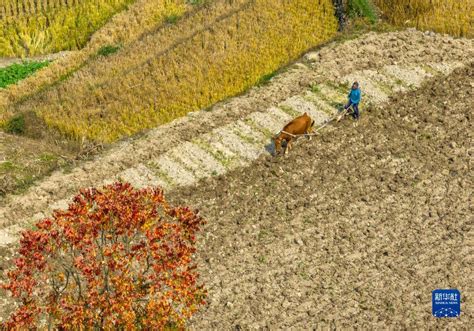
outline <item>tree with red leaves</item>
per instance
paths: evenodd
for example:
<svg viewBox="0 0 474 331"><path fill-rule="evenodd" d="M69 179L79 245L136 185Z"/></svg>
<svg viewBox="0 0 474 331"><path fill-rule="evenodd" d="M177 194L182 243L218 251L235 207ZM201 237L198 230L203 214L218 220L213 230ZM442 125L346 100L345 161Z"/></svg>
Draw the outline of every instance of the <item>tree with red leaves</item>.
<svg viewBox="0 0 474 331"><path fill-rule="evenodd" d="M135 189L129 184L118 183L98 189L82 189L66 211L55 211L53 216L37 223L37 229L23 232L17 259L14 268L7 273L8 281L2 285L21 305L2 326L9 329L40 327L67 329L161 329L168 326L183 328L187 319L204 303L205 289L198 284L198 274L192 260L195 249L195 235L204 223L203 219L186 207L172 207L165 200L162 189L157 188Z"/></svg>

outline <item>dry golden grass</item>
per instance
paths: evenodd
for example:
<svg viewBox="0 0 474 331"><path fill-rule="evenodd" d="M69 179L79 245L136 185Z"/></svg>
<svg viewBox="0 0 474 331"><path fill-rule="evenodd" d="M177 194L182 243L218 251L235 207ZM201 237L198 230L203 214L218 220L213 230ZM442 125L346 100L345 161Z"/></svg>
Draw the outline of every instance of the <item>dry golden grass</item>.
<svg viewBox="0 0 474 331"><path fill-rule="evenodd" d="M454 36L467 37L471 38L474 37L474 0L374 0L375 4L379 7L388 20L392 23L398 25L402 25L415 27L421 30L433 30L437 32L450 34Z"/></svg>
<svg viewBox="0 0 474 331"><path fill-rule="evenodd" d="M105 45L115 45L120 44L126 46L141 36L155 29L159 29L166 20L167 17L173 16L178 17L195 7L186 4L186 0L138 0L127 9L113 16L110 21L92 35L91 39L85 47L79 51L72 52L67 57L61 58L55 61L46 68L36 73L32 76L22 81L17 85L11 85L6 89L0 89L0 124L8 117L10 113L7 109L21 100L33 95L64 78L89 62L94 62L93 59L99 48Z"/></svg>
<svg viewBox="0 0 474 331"><path fill-rule="evenodd" d="M74 6L83 1L79 0L23 0L20 1L16 0L0 0L0 18L3 19L10 17L20 16L27 14L35 14L49 10L64 7L70 7Z"/></svg>
<svg viewBox="0 0 474 331"><path fill-rule="evenodd" d="M74 77L23 106L23 109L33 109L50 125L75 138L85 137L92 140L108 142L169 121L192 111L205 108L218 101L242 92L259 81L261 77L274 71L298 56L304 51L333 37L338 29L331 0L314 1L310 0L235 0L231 1L216 1L212 5L194 13L174 26L165 28L143 38L105 60L97 61L76 73Z"/></svg>
<svg viewBox="0 0 474 331"><path fill-rule="evenodd" d="M7 0L3 7L0 7L0 16L4 16L0 20L0 56L13 57L27 57L67 50L75 50L84 46L93 32L106 23L109 18L117 12L122 10L135 0L55 0L51 1L39 0L27 0L13 1Z"/></svg>

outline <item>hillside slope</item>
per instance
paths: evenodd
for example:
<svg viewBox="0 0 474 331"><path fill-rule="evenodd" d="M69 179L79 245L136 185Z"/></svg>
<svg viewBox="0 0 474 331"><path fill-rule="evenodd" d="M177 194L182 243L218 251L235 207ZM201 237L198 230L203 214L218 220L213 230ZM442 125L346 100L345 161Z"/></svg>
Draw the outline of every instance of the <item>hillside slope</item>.
<svg viewBox="0 0 474 331"><path fill-rule="evenodd" d="M64 208L80 187L95 186L118 179L130 181L135 185L163 185L172 200L186 202L201 210L210 222L201 242L200 267L210 290L209 309L193 323L197 329L205 328L266 325L301 328L309 321L321 323L324 311L331 310L326 319L340 325L370 321L372 326L400 323L411 325L430 322L425 299L434 287L458 286L462 291L469 291L468 273L462 271L466 263L466 251L458 254L446 271L433 272L449 264L447 257L456 242L462 244L469 191L467 142L464 132L472 132L467 104L472 97L472 64L474 41L409 30L383 34L369 33L355 40L331 44L306 56L268 84L206 111L199 112L152 130L133 140L123 141L103 155L66 173L56 172L21 195L8 195L0 208L0 245L4 266L10 263L10 251L18 240L18 231L31 226L34 220L49 214L53 208ZM295 115L307 111L321 124L332 116L346 97L347 84L357 78L363 86L366 113L356 128L348 121L326 127L321 136L310 142L302 140L288 158L269 158L270 137ZM401 299L394 294L398 287L416 294L407 312L400 310ZM437 252L428 245L443 236L444 251ZM434 84L412 94L428 80ZM364 302L351 298L358 290ZM472 319L472 310L466 308L466 318ZM390 295L385 300L382 294L387 287ZM406 263L406 268L397 269L397 263ZM10 306L6 298L1 308ZM374 283L365 283L363 278L372 279Z"/></svg>
<svg viewBox="0 0 474 331"><path fill-rule="evenodd" d="M262 77L271 73L297 58L310 48L330 40L336 32L337 25L331 0L315 2L306 0L289 1L247 0L231 1L213 1L210 5L175 23L174 28L159 30L140 39L105 60L94 61L78 71L71 77L48 90L13 108L8 112L23 112L34 111L49 126L57 129L66 135L80 140L84 138L100 142L111 142L118 139L167 122L193 111L207 108L217 102L241 93L257 83Z"/></svg>
<svg viewBox="0 0 474 331"><path fill-rule="evenodd" d="M4 112L5 108L32 96L60 82L90 62L103 60L103 58L96 59L97 52L104 46L120 46L124 47L143 37L160 29L166 29L169 24L167 20L171 17L175 19L202 8L198 5L188 5L185 0L136 0L131 6L115 15L103 26L91 36L89 41L85 47L77 51L61 52L57 55L51 54L46 57L59 57L51 65L32 76L15 85L11 85L6 89L0 89L0 116Z"/></svg>
<svg viewBox="0 0 474 331"><path fill-rule="evenodd" d="M69 198L80 188L120 179L127 180L137 185L158 184L168 189L196 183L199 179L229 171L237 167L248 166L263 153L268 153L267 147L273 134L279 130L292 116L308 110L319 124L331 117L340 103L345 101L346 89L342 92L340 84L345 84L356 77L364 87L365 100L377 103L387 101L388 95L418 88L424 80L437 75L448 74L455 68L469 62L474 54L474 41L422 33L414 30L381 34L371 33L340 44L334 43L316 52L307 54L304 61L297 63L272 81L269 85L254 89L244 96L235 98L215 107L212 111L202 111L152 130L134 140L123 141L106 153L66 173L59 170L20 196L10 195L5 198L0 209L0 227L14 226L11 231L21 224L30 222L32 216L40 217L58 206L64 206ZM0 242L10 242L15 236L10 239L9 231L1 231Z"/></svg>
<svg viewBox="0 0 474 331"><path fill-rule="evenodd" d="M472 259L472 217L473 171L471 167L473 134L472 113L469 108L473 96L474 78L474 63L440 80L430 81L416 92L405 93L365 113L357 127L350 121L341 122L334 131L325 133L321 138L299 144L287 158L260 157L249 169L239 169L220 177L207 180L192 189L182 189L170 195L174 201L194 205L209 221L206 232L200 239L199 268L209 289L209 306L192 323L192 329L278 329L339 328L383 329L446 328L466 329L474 323ZM431 316L431 291L438 288L458 288L462 294L462 316L457 319L436 319Z"/></svg>

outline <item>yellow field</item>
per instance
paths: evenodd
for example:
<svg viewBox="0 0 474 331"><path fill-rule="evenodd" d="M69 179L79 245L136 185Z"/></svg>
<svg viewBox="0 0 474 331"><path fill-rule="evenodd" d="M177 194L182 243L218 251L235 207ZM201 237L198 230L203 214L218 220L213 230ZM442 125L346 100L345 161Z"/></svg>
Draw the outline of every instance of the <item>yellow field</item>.
<svg viewBox="0 0 474 331"><path fill-rule="evenodd" d="M3 9L3 16L0 22L0 56L23 57L57 52L63 50L71 50L78 49L84 46L92 33L107 22L113 14L123 9L135 0L56 0L52 1L38 0L22 1L5 1Z"/></svg>
<svg viewBox="0 0 474 331"><path fill-rule="evenodd" d="M39 91L54 83L89 62L94 62L93 58L100 47L107 45L114 45L121 44L124 48L141 36L145 35L154 29L160 29L166 21L166 18L171 16L178 17L194 9L194 6L187 5L185 0L137 0L125 10L118 13L111 18L105 25L92 35L91 39L84 48L69 55L65 58L61 58L55 61L45 68L24 80L18 85L11 85L6 89L0 89L0 126L11 114L11 107L20 100L35 94Z"/></svg>
<svg viewBox="0 0 474 331"><path fill-rule="evenodd" d="M18 16L26 14L34 14L43 12L47 10L63 7L72 7L76 5L81 2L84 2L84 0L20 0L22 1L14 0L0 0L0 17L2 19L14 16Z"/></svg>
<svg viewBox="0 0 474 331"><path fill-rule="evenodd" d="M123 9L135 0L66 0L62 1L58 0L51 1L39 0L24 0L19 2L8 1L4 4L3 11L4 15L0 21L0 56L9 57L25 57L57 52L63 50L74 50L83 47L92 33L105 23L114 14Z"/></svg>
<svg viewBox="0 0 474 331"><path fill-rule="evenodd" d="M374 0L375 4L379 7L392 24L416 27L421 30L433 30L437 32L450 34L454 36L467 37L474 38L474 0Z"/></svg>
<svg viewBox="0 0 474 331"><path fill-rule="evenodd" d="M92 140L108 142L169 121L193 111L205 108L219 101L242 92L259 81L263 75L269 74L300 55L304 51L333 37L338 29L331 0L314 1L310 0L235 0L231 1L217 1L209 8L205 8L179 23L173 28L150 35L104 61L98 61L59 86L26 105L25 109L33 109L50 125L75 138L85 137Z"/></svg>

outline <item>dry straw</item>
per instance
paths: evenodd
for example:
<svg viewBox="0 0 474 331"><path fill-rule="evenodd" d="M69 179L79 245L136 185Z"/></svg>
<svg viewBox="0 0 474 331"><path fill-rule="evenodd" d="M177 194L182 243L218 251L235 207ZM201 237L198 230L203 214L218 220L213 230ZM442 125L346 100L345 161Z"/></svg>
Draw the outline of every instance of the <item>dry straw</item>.
<svg viewBox="0 0 474 331"><path fill-rule="evenodd" d="M433 30L440 33L445 33L460 37L474 37L474 0L375 0L376 5L381 9L383 13L393 24L409 26L415 27L421 30Z"/></svg>
<svg viewBox="0 0 474 331"><path fill-rule="evenodd" d="M235 1L216 1L213 6L204 8L177 25L149 35L105 61L97 61L92 65L80 71L71 79L26 105L27 109L33 109L50 125L74 137L108 142L172 120L194 110L203 109L218 101L242 92L259 81L261 77L274 71L298 56L309 48L328 40L336 33L337 25L331 0L251 0Z"/></svg>
<svg viewBox="0 0 474 331"><path fill-rule="evenodd" d="M56 52L67 49L71 50L83 47L92 33L101 26L114 14L129 5L133 0L43 0L24 0L20 1L4 0L0 8L0 56L15 57L33 56L43 54Z"/></svg>
<svg viewBox="0 0 474 331"><path fill-rule="evenodd" d="M92 35L91 39L83 49L71 53L67 56L59 59L54 62L34 75L22 81L17 85L11 85L6 89L0 90L0 124L6 119L11 111L7 111L11 106L19 101L37 93L39 91L60 80L87 63L91 62L100 47L107 45L113 45L120 44L124 47L141 36L155 29L159 29L166 20L166 18L171 16L178 17L193 9L195 7L187 5L186 0L137 0L125 10L113 16L105 25Z"/></svg>

